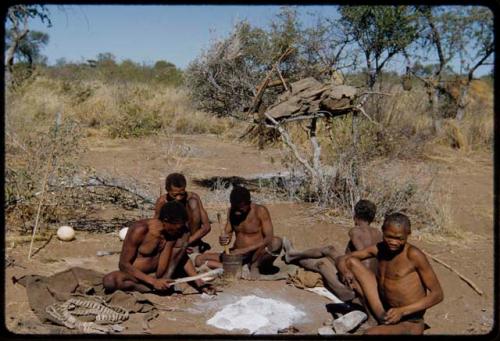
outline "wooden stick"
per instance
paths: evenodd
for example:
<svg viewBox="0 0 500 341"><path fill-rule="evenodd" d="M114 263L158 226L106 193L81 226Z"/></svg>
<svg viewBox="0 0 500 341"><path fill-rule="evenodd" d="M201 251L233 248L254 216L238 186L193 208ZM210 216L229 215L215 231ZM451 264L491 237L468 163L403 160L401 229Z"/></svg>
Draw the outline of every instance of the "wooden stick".
<svg viewBox="0 0 500 341"><path fill-rule="evenodd" d="M44 198L45 190L49 172L50 168L51 160L53 158L49 158L47 165L47 167L42 185L42 191L41 196L37 210L37 213L35 222L35 226L34 226L32 235L29 250L28 257L29 261L31 258L31 254L34 240L36 233L36 232L38 225L41 208Z"/></svg>
<svg viewBox="0 0 500 341"><path fill-rule="evenodd" d="M43 235L35 236L34 238L31 236L27 236L21 235L23 236L6 236L5 238L5 242L6 244L11 243L22 243L29 242L33 239L35 241L46 241L50 239L52 235Z"/></svg>
<svg viewBox="0 0 500 341"><path fill-rule="evenodd" d="M478 286L469 279L460 273L449 265L444 262L436 257L422 250L423 253L432 259L436 262L442 265L448 269L454 272L464 281L476 291L479 295L483 295L483 291L477 287Z"/></svg>
<svg viewBox="0 0 500 341"><path fill-rule="evenodd" d="M221 231L221 235L225 235L225 231L223 229L221 222L221 217L219 212L217 212L217 218L219 226ZM229 255L229 252L228 245L224 245L224 250L225 254Z"/></svg>
<svg viewBox="0 0 500 341"><path fill-rule="evenodd" d="M218 268L210 271L193 276L180 278L173 281L172 284L176 284L181 283L193 281L199 279L201 279L205 277L214 276L222 274L224 270L222 268Z"/></svg>

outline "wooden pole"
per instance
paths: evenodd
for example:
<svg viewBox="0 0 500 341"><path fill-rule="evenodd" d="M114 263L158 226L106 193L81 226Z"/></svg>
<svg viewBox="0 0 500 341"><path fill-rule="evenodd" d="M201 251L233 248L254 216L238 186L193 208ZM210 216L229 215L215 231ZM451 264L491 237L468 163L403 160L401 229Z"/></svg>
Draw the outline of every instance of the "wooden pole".
<svg viewBox="0 0 500 341"><path fill-rule="evenodd" d="M442 265L448 269L455 273L472 288L480 295L484 294L482 290L474 283L469 279L463 275L446 263L434 256L422 250L424 254L432 259L436 262Z"/></svg>
<svg viewBox="0 0 500 341"><path fill-rule="evenodd" d="M217 218L221 233L221 235L225 235L225 232L222 226L221 221L221 216L219 212L217 212ZM229 250L228 245L224 245L224 251L226 255L229 255Z"/></svg>

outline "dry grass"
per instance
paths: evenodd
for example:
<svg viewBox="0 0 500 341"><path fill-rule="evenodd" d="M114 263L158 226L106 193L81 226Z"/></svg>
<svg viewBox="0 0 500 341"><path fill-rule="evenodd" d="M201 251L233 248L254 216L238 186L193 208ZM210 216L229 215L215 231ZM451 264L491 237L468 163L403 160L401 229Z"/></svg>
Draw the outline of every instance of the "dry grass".
<svg viewBox="0 0 500 341"><path fill-rule="evenodd" d="M86 129L90 129L88 134L96 134L100 131L111 137L137 137L154 134L174 133L191 134L201 134L205 133L222 135L238 124L231 119L220 119L202 112L196 111L189 101L185 90L164 85L157 85L129 82L106 84L100 81L78 81L68 82L39 77L10 95L7 102L7 109L13 125L38 126L53 117L55 112L61 112L79 122Z"/></svg>

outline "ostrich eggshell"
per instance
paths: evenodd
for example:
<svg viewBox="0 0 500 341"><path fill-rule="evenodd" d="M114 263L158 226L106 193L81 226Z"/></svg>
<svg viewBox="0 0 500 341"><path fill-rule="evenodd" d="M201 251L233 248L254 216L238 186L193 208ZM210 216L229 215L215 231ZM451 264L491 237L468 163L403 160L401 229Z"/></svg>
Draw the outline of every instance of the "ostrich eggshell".
<svg viewBox="0 0 500 341"><path fill-rule="evenodd" d="M75 233L74 229L70 226L62 226L58 228L57 232L57 236L60 240L65 241L70 241L74 239L75 237Z"/></svg>
<svg viewBox="0 0 500 341"><path fill-rule="evenodd" d="M122 228L119 232L119 237L122 242L125 238L128 231L128 227L126 227Z"/></svg>

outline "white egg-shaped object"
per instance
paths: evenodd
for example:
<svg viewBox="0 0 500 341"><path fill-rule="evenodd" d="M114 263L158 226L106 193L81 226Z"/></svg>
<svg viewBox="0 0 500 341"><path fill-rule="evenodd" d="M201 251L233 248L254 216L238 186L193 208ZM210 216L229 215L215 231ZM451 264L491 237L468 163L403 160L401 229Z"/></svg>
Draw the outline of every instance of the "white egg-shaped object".
<svg viewBox="0 0 500 341"><path fill-rule="evenodd" d="M70 241L74 239L75 237L75 233L74 229L70 226L62 226L58 228L57 232L57 236L60 240L65 241Z"/></svg>
<svg viewBox="0 0 500 341"><path fill-rule="evenodd" d="M119 237L122 242L125 238L128 231L128 227L126 227L122 228L119 232Z"/></svg>

